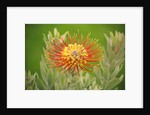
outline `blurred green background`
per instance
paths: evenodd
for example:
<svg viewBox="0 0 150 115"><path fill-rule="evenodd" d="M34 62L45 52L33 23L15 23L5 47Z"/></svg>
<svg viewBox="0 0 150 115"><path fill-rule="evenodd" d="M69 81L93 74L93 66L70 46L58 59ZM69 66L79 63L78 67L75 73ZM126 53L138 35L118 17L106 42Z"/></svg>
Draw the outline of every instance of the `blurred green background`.
<svg viewBox="0 0 150 115"><path fill-rule="evenodd" d="M33 73L38 72L36 73L40 74L40 65L41 55L43 52L43 47L45 47L45 44L43 39L43 35L44 33L47 37L48 31L51 31L53 35L54 28L58 28L57 29L60 33L60 35L65 33L68 30L71 35L78 32L78 30L82 33L83 37L86 37L88 33L92 32L91 33L91 38L97 38L101 44L102 46L106 47L106 41L104 37L104 33L109 34L110 31L114 33L117 31L121 32L125 34L125 24L25 24L25 67L26 71L30 70ZM125 89L125 78L120 85L119 88L120 89ZM125 68L124 66L121 73L125 73Z"/></svg>

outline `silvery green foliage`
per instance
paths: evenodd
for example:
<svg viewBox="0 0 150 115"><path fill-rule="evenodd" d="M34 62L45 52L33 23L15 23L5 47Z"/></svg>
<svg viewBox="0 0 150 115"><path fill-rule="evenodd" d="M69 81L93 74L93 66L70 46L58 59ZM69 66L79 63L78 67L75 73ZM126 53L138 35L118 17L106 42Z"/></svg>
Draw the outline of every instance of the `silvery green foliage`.
<svg viewBox="0 0 150 115"><path fill-rule="evenodd" d="M103 88L97 84L96 83L96 79L88 76L90 75L87 73L84 75L83 76L82 71L80 76L76 75L72 77L71 75L67 75L58 77L55 83L55 89L58 90L96 90L100 89L99 90Z"/></svg>
<svg viewBox="0 0 150 115"><path fill-rule="evenodd" d="M45 40L46 47L46 48L45 48L43 48L44 54L45 56L42 55L41 57L40 66L40 74L39 76L36 72L34 75L31 75L30 71L29 73L26 77L26 89L30 89L33 90L37 89L44 90L93 90L102 89L102 87L100 85L96 84L96 78L92 77L89 76L89 73L83 73L81 70L80 76L77 74L73 75L69 73L66 73L59 71L59 69L52 68L50 65L50 61L49 63L48 58L46 51L46 49L50 45L49 44L52 39L59 39L61 36L65 41L67 33L69 32L65 32L65 34L61 35L59 33L56 28L55 30L54 28L54 37L51 32L49 32L47 38L44 34L43 36L44 42ZM31 81L29 82L28 83L28 78Z"/></svg>
<svg viewBox="0 0 150 115"><path fill-rule="evenodd" d="M52 39L58 39L62 36L65 40L68 33L68 32L62 35L61 36L57 30L58 29L54 29L54 37L50 31L47 36L43 35L44 36L43 38L45 42L47 48L43 48L44 53L44 57L43 55L41 56L40 67L40 74L34 73L33 76L29 70L27 74L26 72L25 89L30 90L106 90L117 89L118 84L123 80L124 75L118 76L118 74L121 70L123 66L124 58L124 52L125 54L124 46L125 48L124 36L122 33L116 32L114 36L111 32L109 36L105 35L105 37L107 41L107 47L105 51L104 49L104 58L102 62L101 62L99 66L95 67L94 72L96 76L96 77L93 76L89 73L81 71L80 76L77 74L73 75L69 73L66 73L59 71L59 69L52 68L48 59L47 53L45 53L48 48L49 44Z"/></svg>
<svg viewBox="0 0 150 115"><path fill-rule="evenodd" d="M33 76L29 70L27 74L27 72L25 72L25 89L28 90L26 89L31 90L33 90L38 89L37 84L36 82L38 77L39 77L37 73L36 72Z"/></svg>
<svg viewBox="0 0 150 115"><path fill-rule="evenodd" d="M94 78L89 77L89 75L90 74L86 73L84 75L82 71L79 77L78 74L76 74L73 76L69 73L65 73L55 69L56 68L49 67L49 64L46 64L45 61L44 57L42 55L42 59L40 63L41 71L41 76L42 76L41 78L44 82L43 86L44 85L43 89L61 90L85 90L92 89L90 90L98 89L102 89L102 87L100 87L100 86L96 84L96 79Z"/></svg>
<svg viewBox="0 0 150 115"><path fill-rule="evenodd" d="M33 76L29 70L28 75L26 73L26 80L25 89L30 90L38 90L36 89L43 90L99 90L103 88L100 85L96 84L96 78L93 77L93 78L89 76L89 73L85 73L81 72L80 77L77 75L72 76L72 75L68 73L58 72L60 70L53 69L55 68L49 67L49 66L46 62L43 55L40 57L42 58L40 63L41 75L38 75L36 72Z"/></svg>
<svg viewBox="0 0 150 115"><path fill-rule="evenodd" d="M105 33L105 37L107 41L107 47L105 51L104 49L104 58L103 60L98 67L95 67L94 71L96 75L97 79L97 81L103 88L105 90L117 89L118 84L122 81L124 76L123 74L119 76L118 75L122 68L124 63L125 57L125 38L124 34L116 31L115 35L114 36L112 32L110 32L110 36L107 36Z"/></svg>

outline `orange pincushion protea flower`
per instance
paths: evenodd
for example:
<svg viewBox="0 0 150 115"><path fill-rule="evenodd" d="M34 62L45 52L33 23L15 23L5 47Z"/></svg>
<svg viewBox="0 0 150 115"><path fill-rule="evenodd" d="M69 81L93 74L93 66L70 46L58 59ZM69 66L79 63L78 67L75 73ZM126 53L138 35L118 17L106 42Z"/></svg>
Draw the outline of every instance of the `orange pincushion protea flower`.
<svg viewBox="0 0 150 115"><path fill-rule="evenodd" d="M85 40L83 38L81 35L75 35L72 37L68 36L66 40L63 39L65 38L60 37L60 39L55 39L51 40L51 42L49 46L47 47L48 57L50 61L52 66L56 68L60 68L61 70L69 72L74 73L78 72L78 74L80 70L89 71L90 71L95 64L98 64L95 62L99 62L101 61L103 56L102 53L102 47L98 44L96 40L92 39L89 38L89 34Z"/></svg>

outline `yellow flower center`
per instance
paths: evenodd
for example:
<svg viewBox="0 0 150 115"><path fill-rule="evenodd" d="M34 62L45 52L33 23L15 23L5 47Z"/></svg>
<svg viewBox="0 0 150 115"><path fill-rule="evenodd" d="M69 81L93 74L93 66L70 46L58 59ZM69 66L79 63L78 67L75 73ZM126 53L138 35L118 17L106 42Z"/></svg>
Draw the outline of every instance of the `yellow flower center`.
<svg viewBox="0 0 150 115"><path fill-rule="evenodd" d="M71 64L78 65L82 66L83 64L84 62L84 64L87 63L86 59L87 61L87 56L88 56L87 52L83 46L84 45L77 45L76 43L74 44L70 44L66 47L64 49L61 54L62 54L62 59L63 59L65 63Z"/></svg>

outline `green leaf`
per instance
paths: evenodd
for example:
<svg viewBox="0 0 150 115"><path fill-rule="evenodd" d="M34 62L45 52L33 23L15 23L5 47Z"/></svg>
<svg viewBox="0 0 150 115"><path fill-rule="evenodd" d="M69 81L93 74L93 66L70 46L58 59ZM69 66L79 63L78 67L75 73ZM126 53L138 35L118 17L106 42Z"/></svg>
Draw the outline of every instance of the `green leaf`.
<svg viewBox="0 0 150 115"><path fill-rule="evenodd" d="M37 83L37 87L41 90L46 90L47 88L44 84L42 80L38 77L36 81Z"/></svg>
<svg viewBox="0 0 150 115"><path fill-rule="evenodd" d="M110 32L110 38L113 38L114 36L112 32Z"/></svg>
<svg viewBox="0 0 150 115"><path fill-rule="evenodd" d="M120 83L123 79L124 75L122 74L119 78Z"/></svg>
<svg viewBox="0 0 150 115"><path fill-rule="evenodd" d="M105 80L108 80L109 76L110 76L109 69L110 68L106 67L104 69L103 75Z"/></svg>
<svg viewBox="0 0 150 115"><path fill-rule="evenodd" d="M116 67L116 60L114 59L111 63L110 68L110 70L109 68L111 75L113 73Z"/></svg>
<svg viewBox="0 0 150 115"><path fill-rule="evenodd" d="M117 78L115 78L109 82L107 87L104 89L108 90L111 90L112 89L120 83L120 80Z"/></svg>
<svg viewBox="0 0 150 115"><path fill-rule="evenodd" d="M59 33L55 27L54 31L54 35L55 39L59 39L60 34Z"/></svg>
<svg viewBox="0 0 150 115"><path fill-rule="evenodd" d="M54 81L55 83L54 75L53 77L51 73L50 72L50 68L48 72L47 70L47 81L50 89L54 89Z"/></svg>
<svg viewBox="0 0 150 115"><path fill-rule="evenodd" d="M68 35L69 32L68 31L66 32L62 35L60 36L65 40L67 35Z"/></svg>
<svg viewBox="0 0 150 115"><path fill-rule="evenodd" d="M48 35L47 37L48 39L49 42L53 37L51 32L49 30Z"/></svg>
<svg viewBox="0 0 150 115"><path fill-rule="evenodd" d="M44 33L43 35L43 39L45 43L46 45L47 43L48 42L46 37Z"/></svg>
<svg viewBox="0 0 150 115"><path fill-rule="evenodd" d="M63 89L67 89L68 87L68 83L66 77L63 82Z"/></svg>
<svg viewBox="0 0 150 115"><path fill-rule="evenodd" d="M120 59L117 63L116 66L119 66L123 64L124 60L124 58Z"/></svg>
<svg viewBox="0 0 150 115"><path fill-rule="evenodd" d="M47 86L48 85L47 80L48 82L47 73L46 69L47 69L45 61L43 55L41 56L42 60L40 62L40 66L41 74L41 78L44 82Z"/></svg>
<svg viewBox="0 0 150 115"><path fill-rule="evenodd" d="M120 59L124 58L125 53L124 49L120 49L116 55L115 58L116 60L120 60Z"/></svg>
<svg viewBox="0 0 150 115"><path fill-rule="evenodd" d="M113 79L113 78L117 77L117 75L119 72L120 71L119 66L117 66L114 71L111 75L109 80Z"/></svg>
<svg viewBox="0 0 150 115"><path fill-rule="evenodd" d="M89 73L87 73L85 77L85 87L88 87L90 83Z"/></svg>
<svg viewBox="0 0 150 115"><path fill-rule="evenodd" d="M112 49L109 43L107 43L107 53L108 57L110 57L112 53L111 54L112 50Z"/></svg>
<svg viewBox="0 0 150 115"><path fill-rule="evenodd" d="M109 56L108 54L109 61L110 63L114 60L115 56L115 54L113 50L110 54Z"/></svg>
<svg viewBox="0 0 150 115"><path fill-rule="evenodd" d="M60 90L59 86L57 82L55 82L55 90Z"/></svg>
<svg viewBox="0 0 150 115"><path fill-rule="evenodd" d="M105 34L104 33L105 39L107 40L107 44L110 38Z"/></svg>

